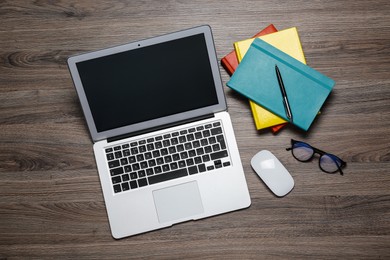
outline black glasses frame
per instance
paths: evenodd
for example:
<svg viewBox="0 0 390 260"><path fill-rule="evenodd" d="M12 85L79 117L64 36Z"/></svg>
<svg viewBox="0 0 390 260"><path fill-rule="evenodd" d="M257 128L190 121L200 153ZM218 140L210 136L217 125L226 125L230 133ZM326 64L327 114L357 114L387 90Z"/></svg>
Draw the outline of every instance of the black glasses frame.
<svg viewBox="0 0 390 260"><path fill-rule="evenodd" d="M341 168L345 167L348 164L340 158L332 154L327 153L319 149L314 147L309 144L304 142L291 139L291 147L285 149L289 152L291 150L293 157L297 160L301 162L307 162L311 161L316 153L320 155L319 162L319 167L323 172L330 173L335 173L339 171L342 176L343 172ZM293 152L294 146L294 145L298 143L300 143L310 148L314 151L311 157L306 160L302 160L296 157ZM327 155L334 161L338 168L338 170L331 172L324 170L321 166L321 157L325 155Z"/></svg>

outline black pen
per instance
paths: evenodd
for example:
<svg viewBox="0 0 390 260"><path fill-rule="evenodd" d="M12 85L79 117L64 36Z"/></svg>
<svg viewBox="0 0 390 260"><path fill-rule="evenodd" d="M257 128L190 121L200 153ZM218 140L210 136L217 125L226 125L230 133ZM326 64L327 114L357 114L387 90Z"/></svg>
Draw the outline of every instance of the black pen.
<svg viewBox="0 0 390 260"><path fill-rule="evenodd" d="M290 122L294 121L293 120L292 112L289 104L286 91L284 85L283 80L277 65L275 65L275 69L279 85L280 89L282 94L284 107L286 112L286 115Z"/></svg>

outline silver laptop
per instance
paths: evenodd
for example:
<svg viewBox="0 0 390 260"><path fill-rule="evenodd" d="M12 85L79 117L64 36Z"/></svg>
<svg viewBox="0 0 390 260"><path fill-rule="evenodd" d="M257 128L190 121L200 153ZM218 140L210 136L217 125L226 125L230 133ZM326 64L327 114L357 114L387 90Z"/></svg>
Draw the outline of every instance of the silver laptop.
<svg viewBox="0 0 390 260"><path fill-rule="evenodd" d="M170 226L177 223L199 219L248 207L251 202L232 126L225 99L210 26L201 26L186 30L110 48L74 56L68 59L68 64L94 144L94 152L113 238L120 238Z"/></svg>

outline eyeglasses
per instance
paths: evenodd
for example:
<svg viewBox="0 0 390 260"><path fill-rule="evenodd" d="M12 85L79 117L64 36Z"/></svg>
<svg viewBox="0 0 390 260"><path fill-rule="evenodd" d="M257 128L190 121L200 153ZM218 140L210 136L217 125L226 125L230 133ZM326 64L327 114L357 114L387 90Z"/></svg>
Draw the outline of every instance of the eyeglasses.
<svg viewBox="0 0 390 260"><path fill-rule="evenodd" d="M320 154L319 161L319 166L321 170L327 173L335 173L339 171L342 176L343 174L341 168L346 166L346 162L334 155L325 152L313 147L305 142L298 141L291 139L291 143L292 147L285 149L288 151L292 150L292 156L299 161L303 162L307 162L313 159L315 153Z"/></svg>

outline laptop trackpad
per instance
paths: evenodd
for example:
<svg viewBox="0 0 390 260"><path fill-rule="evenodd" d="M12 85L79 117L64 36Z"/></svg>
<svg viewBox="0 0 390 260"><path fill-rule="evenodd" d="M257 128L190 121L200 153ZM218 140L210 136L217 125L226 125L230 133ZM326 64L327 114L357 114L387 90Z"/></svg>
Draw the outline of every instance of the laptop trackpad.
<svg viewBox="0 0 390 260"><path fill-rule="evenodd" d="M153 191L153 195L159 221L161 223L172 221L192 216L203 213L203 207L202 202L199 191L197 181L187 183L178 185L162 189Z"/></svg>

